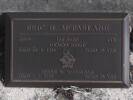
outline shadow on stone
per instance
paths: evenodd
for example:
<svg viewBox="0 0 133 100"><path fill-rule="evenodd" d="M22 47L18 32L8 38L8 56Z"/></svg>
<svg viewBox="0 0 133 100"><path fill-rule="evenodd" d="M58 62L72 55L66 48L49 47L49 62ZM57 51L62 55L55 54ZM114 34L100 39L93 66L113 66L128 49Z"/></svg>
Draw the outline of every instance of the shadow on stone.
<svg viewBox="0 0 133 100"><path fill-rule="evenodd" d="M4 35L5 37L4 30L4 22L2 14L0 16L0 80L3 81L4 77L4 73L5 75L4 70L4 64L5 66L4 61L4 54L5 56L4 51L4 37L5 39Z"/></svg>

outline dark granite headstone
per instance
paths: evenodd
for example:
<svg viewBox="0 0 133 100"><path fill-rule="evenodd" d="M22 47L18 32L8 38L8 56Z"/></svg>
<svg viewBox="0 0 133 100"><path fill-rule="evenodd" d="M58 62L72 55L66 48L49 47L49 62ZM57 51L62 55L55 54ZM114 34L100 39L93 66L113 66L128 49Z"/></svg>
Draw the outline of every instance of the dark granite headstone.
<svg viewBox="0 0 133 100"><path fill-rule="evenodd" d="M73 85L81 87L129 87L130 83L129 78L129 26L128 15L125 13L41 13L7 13L3 14L4 21L5 25L5 65L5 86L10 86L33 87L55 87L68 86Z"/></svg>

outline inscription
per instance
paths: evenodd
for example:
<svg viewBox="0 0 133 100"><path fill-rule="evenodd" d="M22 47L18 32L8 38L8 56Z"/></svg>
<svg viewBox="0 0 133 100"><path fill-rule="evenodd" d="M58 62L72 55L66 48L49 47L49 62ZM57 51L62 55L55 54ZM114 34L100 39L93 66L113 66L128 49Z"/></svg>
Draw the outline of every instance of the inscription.
<svg viewBox="0 0 133 100"><path fill-rule="evenodd" d="M61 70L53 69L44 69L43 71L43 69L38 73L40 74L34 74L29 72L21 73L23 72L16 74L18 75L18 79L33 79L31 78L43 79L52 80L50 79L54 80L57 78L53 77L59 75L64 75L71 76L73 74L82 76L81 78L85 80L91 79L92 80L117 80L117 74L115 73L104 73L100 72L102 73L97 73L93 70L85 69L84 70L80 69L81 70L76 69L72 70L74 69L69 70L69 69L64 70L60 69Z"/></svg>
<svg viewBox="0 0 133 100"><path fill-rule="evenodd" d="M32 31L30 32L36 32L49 30L51 32L59 31L74 32L82 32L80 31L89 32L109 32L110 30L110 25L108 24L96 24L98 25L94 24L95 25L89 24L41 24L43 25L35 24L30 24L26 25L26 31L28 32Z"/></svg>
<svg viewBox="0 0 133 100"><path fill-rule="evenodd" d="M16 35L14 46L18 48L14 48L15 52L16 61L15 64L18 65L24 65L22 66L18 66L21 68L18 68L13 77L16 79L21 79L26 80L30 79L35 80L70 80L77 80L88 81L86 80L93 81L103 81L108 80L106 81L118 80L121 78L120 74L116 69L114 65L116 65L118 58L119 45L116 45L122 41L118 38L120 36L116 34L118 33L111 33L111 28L110 24L104 23L98 24L94 23L88 24L87 23L83 24L75 22L62 23L57 21L57 25L56 23L49 23L45 22L40 24L38 21L33 22L35 23L30 24L28 23L23 25L20 21L20 25L24 26L24 30L18 30L13 34L17 34ZM29 70L33 68L35 69L33 70ZM27 22L30 21L29 19Z"/></svg>

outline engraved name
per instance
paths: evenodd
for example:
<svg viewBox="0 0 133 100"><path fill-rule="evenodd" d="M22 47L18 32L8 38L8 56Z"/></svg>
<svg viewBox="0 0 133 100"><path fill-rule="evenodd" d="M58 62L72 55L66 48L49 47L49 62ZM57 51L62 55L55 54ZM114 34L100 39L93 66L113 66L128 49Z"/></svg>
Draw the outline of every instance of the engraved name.
<svg viewBox="0 0 133 100"><path fill-rule="evenodd" d="M38 32L42 31L57 32L61 32L59 31L68 32L108 32L112 29L111 28L109 24L99 24L101 23L97 24L86 24L88 23L83 24L77 23L79 24L39 24L33 23L35 24L30 24L26 25L26 31L29 32Z"/></svg>

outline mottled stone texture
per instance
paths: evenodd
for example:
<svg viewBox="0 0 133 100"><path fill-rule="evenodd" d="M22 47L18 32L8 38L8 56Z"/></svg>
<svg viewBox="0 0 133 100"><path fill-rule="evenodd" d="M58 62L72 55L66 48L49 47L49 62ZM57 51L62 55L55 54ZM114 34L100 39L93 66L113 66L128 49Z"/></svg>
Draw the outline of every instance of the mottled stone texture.
<svg viewBox="0 0 133 100"><path fill-rule="evenodd" d="M133 0L0 0L0 13L5 12L36 12L40 11L49 12L91 12L98 11L100 12L113 11L117 12L124 11L131 13L132 13L133 9ZM55 95L56 93L52 90L54 89L42 88L5 88L0 82L0 100L69 100L66 98L64 98L64 96L60 94L55 99ZM133 100L133 85L131 88L127 89L92 89L91 92L84 92L86 91L79 92L74 94L74 100ZM133 54L132 54L130 59L133 65Z"/></svg>

